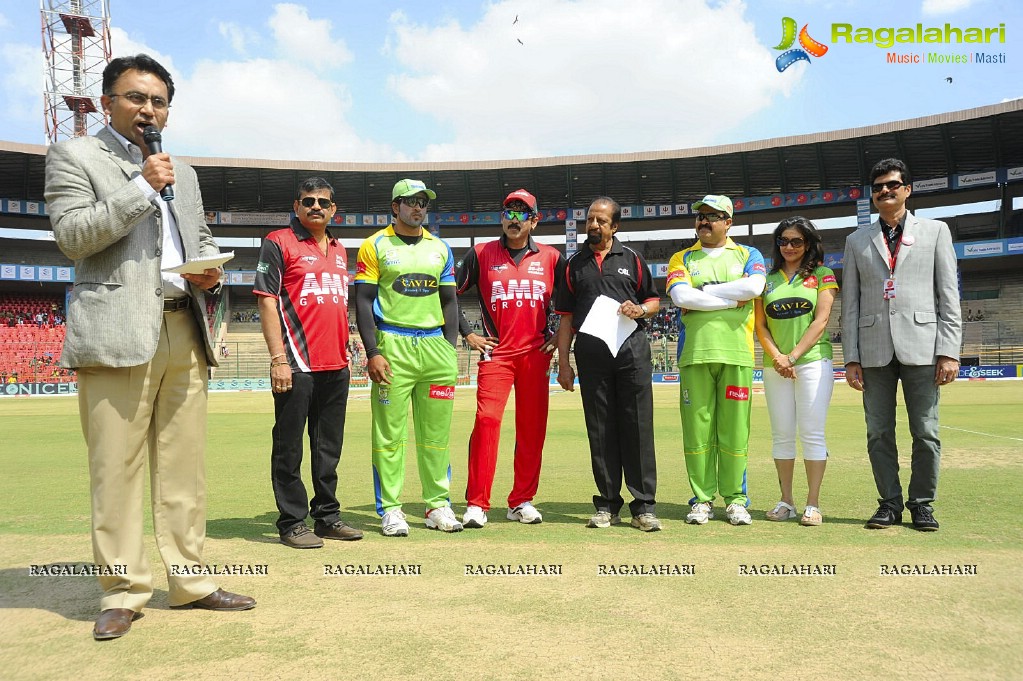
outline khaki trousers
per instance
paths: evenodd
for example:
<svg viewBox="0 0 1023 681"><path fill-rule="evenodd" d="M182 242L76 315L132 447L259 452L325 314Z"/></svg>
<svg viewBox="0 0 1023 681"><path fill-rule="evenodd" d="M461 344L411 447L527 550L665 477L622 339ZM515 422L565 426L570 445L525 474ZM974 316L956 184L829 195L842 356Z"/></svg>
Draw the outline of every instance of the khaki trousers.
<svg viewBox="0 0 1023 681"><path fill-rule="evenodd" d="M98 577L103 592L100 609L121 608L141 611L153 594L153 580L143 541L143 467L148 453L153 521L157 545L168 575L170 605L182 605L209 595L218 588L210 576L187 574L201 565L206 526L204 453L206 438L207 398L207 364L202 337L192 312L188 309L163 314L158 348L150 363L128 368L90 367L78 369L80 419L88 449L92 502L92 535L95 564L126 573Z"/></svg>

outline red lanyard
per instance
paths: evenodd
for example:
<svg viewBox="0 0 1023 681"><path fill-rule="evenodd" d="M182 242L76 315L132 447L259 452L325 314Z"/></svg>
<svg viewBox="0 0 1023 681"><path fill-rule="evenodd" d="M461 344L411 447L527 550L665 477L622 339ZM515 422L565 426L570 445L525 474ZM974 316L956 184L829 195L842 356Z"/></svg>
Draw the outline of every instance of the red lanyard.
<svg viewBox="0 0 1023 681"><path fill-rule="evenodd" d="M889 252L889 257L890 277L893 277L898 255L902 244L902 237L901 235L893 253L890 247L887 246L887 240L886 242L886 246Z"/></svg>

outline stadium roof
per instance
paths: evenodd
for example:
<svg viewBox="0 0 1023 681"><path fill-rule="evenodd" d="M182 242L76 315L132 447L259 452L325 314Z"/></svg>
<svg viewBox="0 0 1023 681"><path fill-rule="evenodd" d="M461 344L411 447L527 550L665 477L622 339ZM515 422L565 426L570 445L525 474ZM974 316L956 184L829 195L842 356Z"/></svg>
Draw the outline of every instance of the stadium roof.
<svg viewBox="0 0 1023 681"><path fill-rule="evenodd" d="M863 185L871 166L879 159L893 156L905 160L918 180L1023 165L1023 98L994 105L865 127L712 147L636 153L467 162L376 164L187 157L199 176L206 211L290 212L295 188L301 179L318 173L335 186L343 212L388 213L391 185L401 177L416 176L437 190L436 211L496 211L507 191L524 186L537 194L541 206L583 208L597 195L608 194L624 205L672 204L695 200L710 192L745 197ZM43 200L45 146L0 142L0 197L33 201ZM998 198L998 187L987 187L969 200ZM36 221L5 226L37 227Z"/></svg>

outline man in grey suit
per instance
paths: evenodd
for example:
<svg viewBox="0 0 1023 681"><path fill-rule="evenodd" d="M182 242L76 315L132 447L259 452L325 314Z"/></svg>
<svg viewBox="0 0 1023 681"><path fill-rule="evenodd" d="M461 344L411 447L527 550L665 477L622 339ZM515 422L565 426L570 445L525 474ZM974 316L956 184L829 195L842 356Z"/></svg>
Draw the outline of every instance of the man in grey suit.
<svg viewBox="0 0 1023 681"><path fill-rule="evenodd" d="M901 524L903 508L909 508L914 528L924 532L938 530L931 503L935 500L940 461L939 414L939 389L958 377L962 324L959 298L956 256L947 224L916 217L904 206L912 191L910 171L900 159L884 159L872 168L870 179L873 201L879 212L879 220L847 237L843 266L842 335L847 383L863 394L868 453L879 495L879 507L866 526L876 530ZM896 431L896 390L901 379L912 440L911 477L905 502L900 481Z"/></svg>
<svg viewBox="0 0 1023 681"><path fill-rule="evenodd" d="M104 71L102 105L111 123L94 137L77 138L49 147L46 161L45 196L57 245L75 264L75 281L68 307L67 332L60 365L78 370L79 408L89 458L94 559L100 569L101 611L92 632L97 641L125 635L153 594L152 576L143 545L143 457L148 453L155 538L168 575L170 607L245 611L255 605L253 598L225 592L205 573L202 555L206 527L204 460L207 401L207 366L218 363L210 342L204 291L218 288L222 271L210 268L199 274L176 275L161 271L197 257L216 255L219 251L205 222L196 174L192 168L164 153L150 154L142 133L148 126L163 129L175 88L169 72L146 54L112 60ZM171 201L160 201L159 190L171 184L177 196Z"/></svg>

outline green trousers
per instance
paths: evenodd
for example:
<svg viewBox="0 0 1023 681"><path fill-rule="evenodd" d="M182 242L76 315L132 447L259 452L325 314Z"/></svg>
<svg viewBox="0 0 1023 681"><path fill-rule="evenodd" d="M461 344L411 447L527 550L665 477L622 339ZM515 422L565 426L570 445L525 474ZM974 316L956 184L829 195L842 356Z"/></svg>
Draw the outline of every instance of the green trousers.
<svg viewBox="0 0 1023 681"><path fill-rule="evenodd" d="M399 500L405 478L405 458L408 430L408 405L412 404L418 467L424 500L430 509L449 505L450 471L449 437L457 375L456 350L442 335L422 337L407 336L377 331L378 348L389 363L393 374L390 385L374 384L371 393L372 431L372 458L377 512L381 515L402 505Z"/></svg>
<svg viewBox="0 0 1023 681"><path fill-rule="evenodd" d="M729 504L748 505L746 471L751 409L753 368L719 363L688 365L680 369L680 407L685 458L689 480L696 502L711 502L717 493Z"/></svg>

